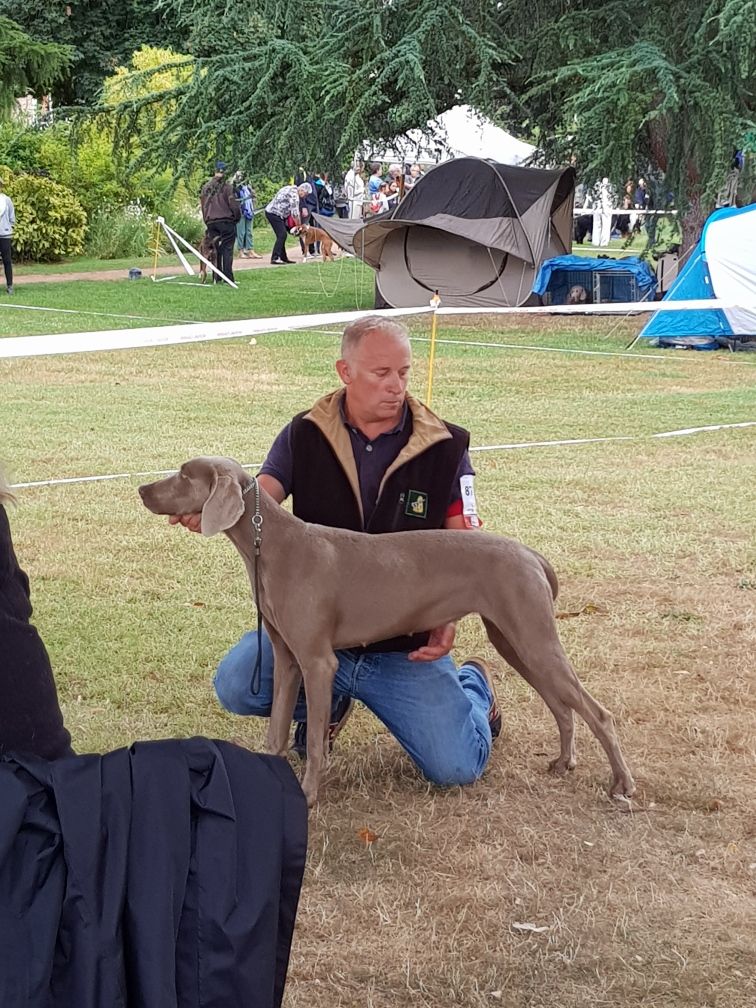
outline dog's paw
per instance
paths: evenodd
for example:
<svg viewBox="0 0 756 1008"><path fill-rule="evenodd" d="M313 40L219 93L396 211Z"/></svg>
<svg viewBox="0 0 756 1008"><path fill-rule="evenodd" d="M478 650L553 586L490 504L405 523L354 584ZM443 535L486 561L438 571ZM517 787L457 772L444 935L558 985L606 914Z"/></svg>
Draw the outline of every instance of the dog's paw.
<svg viewBox="0 0 756 1008"><path fill-rule="evenodd" d="M574 770L576 766L576 758L573 754L568 757L560 756L549 762L548 766L548 770L555 774L564 774L568 771Z"/></svg>
<svg viewBox="0 0 756 1008"><path fill-rule="evenodd" d="M628 799L635 793L636 789L635 783L631 775L628 772L617 775L613 780L609 793L611 797L619 800Z"/></svg>

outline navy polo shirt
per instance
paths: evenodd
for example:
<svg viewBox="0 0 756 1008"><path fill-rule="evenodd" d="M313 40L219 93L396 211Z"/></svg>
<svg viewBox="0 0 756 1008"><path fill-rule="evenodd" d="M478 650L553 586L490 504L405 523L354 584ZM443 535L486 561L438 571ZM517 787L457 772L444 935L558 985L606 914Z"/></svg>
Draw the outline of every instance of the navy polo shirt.
<svg viewBox="0 0 756 1008"><path fill-rule="evenodd" d="M364 519L366 526L375 508L381 481L385 472L408 442L412 433L412 414L405 402L400 420L392 430L383 433L371 441L358 429L348 423L344 414L342 401L339 406L341 418L349 434L358 476ZM275 439L267 457L260 470L260 474L270 475L280 482L287 498L291 492L293 481L293 460L290 435L291 424L287 424ZM449 504L449 508L461 499L460 477L475 474L469 455L466 450L460 462Z"/></svg>

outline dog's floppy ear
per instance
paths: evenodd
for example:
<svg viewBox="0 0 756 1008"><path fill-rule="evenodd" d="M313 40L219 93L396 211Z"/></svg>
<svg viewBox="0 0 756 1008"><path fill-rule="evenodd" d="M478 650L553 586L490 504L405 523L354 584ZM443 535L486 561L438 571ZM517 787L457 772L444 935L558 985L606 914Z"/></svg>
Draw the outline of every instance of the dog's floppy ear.
<svg viewBox="0 0 756 1008"><path fill-rule="evenodd" d="M206 536L211 536L234 526L244 513L245 507L240 485L238 481L229 476L215 474L211 491L202 509L201 516L201 533Z"/></svg>

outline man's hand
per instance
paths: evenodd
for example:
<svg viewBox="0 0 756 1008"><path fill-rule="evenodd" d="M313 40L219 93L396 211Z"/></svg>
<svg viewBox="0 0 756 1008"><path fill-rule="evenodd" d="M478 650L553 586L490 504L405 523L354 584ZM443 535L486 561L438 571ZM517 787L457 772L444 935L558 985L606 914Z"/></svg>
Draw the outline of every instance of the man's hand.
<svg viewBox="0 0 756 1008"><path fill-rule="evenodd" d="M448 654L451 650L455 641L456 622L449 622L430 631L428 644L408 654L409 660L418 661L434 661Z"/></svg>
<svg viewBox="0 0 756 1008"><path fill-rule="evenodd" d="M175 525L180 524L191 531L198 533L201 531L201 513L197 513L169 515L169 525Z"/></svg>

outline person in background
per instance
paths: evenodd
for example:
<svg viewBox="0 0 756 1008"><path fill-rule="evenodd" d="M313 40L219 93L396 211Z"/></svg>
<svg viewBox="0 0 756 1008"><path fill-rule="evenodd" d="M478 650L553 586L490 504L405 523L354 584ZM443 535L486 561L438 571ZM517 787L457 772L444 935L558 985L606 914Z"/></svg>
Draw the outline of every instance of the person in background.
<svg viewBox="0 0 756 1008"><path fill-rule="evenodd" d="M266 217L275 235L275 241L271 257L271 263L275 265L286 264L293 264L287 255L285 247L286 238L291 228L297 227L302 223L300 215L300 199L306 195L306 191L303 186L288 185L281 188L267 205L265 211Z"/></svg>
<svg viewBox="0 0 756 1008"><path fill-rule="evenodd" d="M318 196L314 182L305 181L299 184L300 200L300 220L303 225L316 226L313 216L314 213L319 212ZM318 250L316 243L310 243L306 248L304 239L300 237L300 244L305 261L309 256L314 258Z"/></svg>
<svg viewBox="0 0 756 1008"><path fill-rule="evenodd" d="M403 168L401 164L397 163L392 163L389 167L386 180L389 185L389 198L392 206L403 197L404 193Z"/></svg>
<svg viewBox="0 0 756 1008"><path fill-rule="evenodd" d="M629 208L632 210L635 206L635 196L636 182L631 178L626 181L623 200L622 204L623 208ZM640 222L638 213L631 212L629 215L630 233L635 235L640 229Z"/></svg>
<svg viewBox="0 0 756 1008"><path fill-rule="evenodd" d="M380 187L384 180L381 175L381 170L382 164L375 162L371 164L371 173L368 180L367 192L369 200L380 191Z"/></svg>
<svg viewBox="0 0 756 1008"><path fill-rule="evenodd" d="M317 175L315 179L315 184L319 209L319 213L324 216L330 217L334 216L336 212L334 188L330 180L329 172L322 172Z"/></svg>
<svg viewBox="0 0 756 1008"><path fill-rule="evenodd" d="M630 196L625 194L622 200L622 209L627 212L617 215L613 221L613 225L619 233L620 237L624 240L630 239L632 233L631 216L630 211L633 206L632 200Z"/></svg>
<svg viewBox="0 0 756 1008"><path fill-rule="evenodd" d="M6 292L13 295L12 242L12 233L15 222L15 211L13 202L4 192L4 182L0 178L0 255L3 264L6 284Z"/></svg>
<svg viewBox="0 0 756 1008"><path fill-rule="evenodd" d="M233 267L233 251L236 238L236 227L241 215L239 203L234 194L233 187L225 177L226 165L223 161L216 161L214 174L204 185L201 191L200 198L203 219L207 229L208 236L216 242L217 252L218 268L230 281L234 282ZM224 283L220 277L214 275L214 283Z"/></svg>
<svg viewBox="0 0 756 1008"><path fill-rule="evenodd" d="M408 174L405 177L404 187L406 192L407 191L415 186L422 176L422 172L419 164L415 163L410 166Z"/></svg>
<svg viewBox="0 0 756 1008"><path fill-rule="evenodd" d="M377 192L372 195L369 206L369 212L373 215L379 214L389 209L389 184L386 182L382 182Z"/></svg>
<svg viewBox="0 0 756 1008"><path fill-rule="evenodd" d="M256 197L255 191L241 171L237 171L233 178L235 190L235 197L239 204L241 215L236 226L236 240L240 255L246 258L262 259L261 255L253 249L254 204Z"/></svg>
<svg viewBox="0 0 756 1008"><path fill-rule="evenodd" d="M615 206L616 198L614 190L608 177L604 177L595 186L592 194L593 214L592 237L592 245L599 247L606 247L610 243L612 227L612 210Z"/></svg>
<svg viewBox="0 0 756 1008"><path fill-rule="evenodd" d="M341 219L345 219L349 217L350 203L346 188L345 182L342 184L335 183L333 191L334 207L336 215Z"/></svg>
<svg viewBox="0 0 756 1008"><path fill-rule="evenodd" d="M5 505L15 501L4 476L0 473L0 755L11 752L33 754L49 761L73 754L70 735L65 727L49 657L41 637L30 621L32 613L29 578L19 565L15 552Z"/></svg>
<svg viewBox="0 0 756 1008"><path fill-rule="evenodd" d="M364 166L362 161L356 161L345 174L344 186L349 208L348 216L353 219L361 219L364 213L365 183L362 174Z"/></svg>

